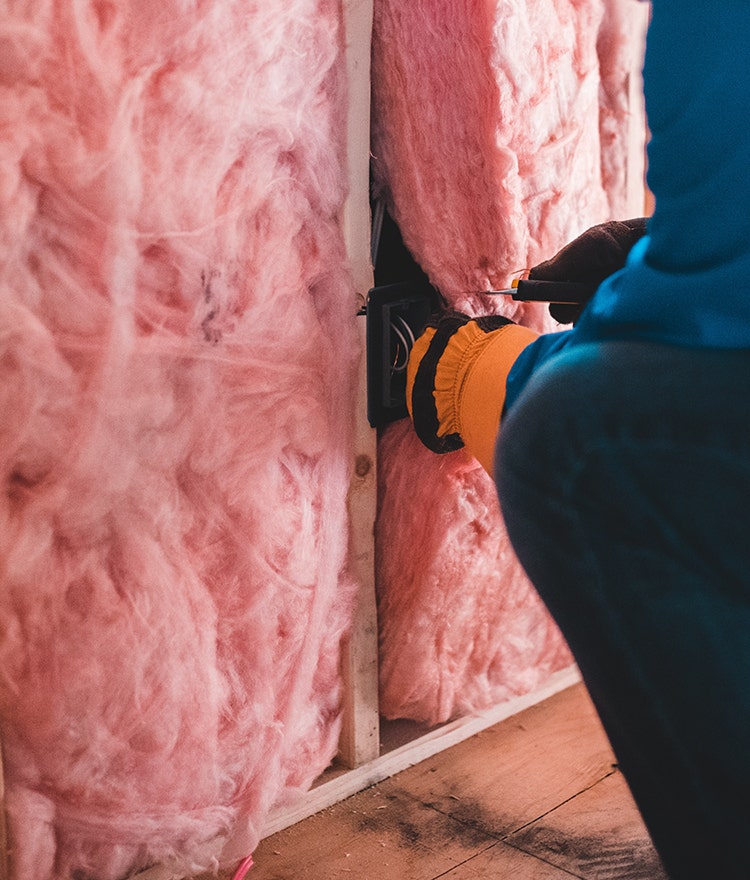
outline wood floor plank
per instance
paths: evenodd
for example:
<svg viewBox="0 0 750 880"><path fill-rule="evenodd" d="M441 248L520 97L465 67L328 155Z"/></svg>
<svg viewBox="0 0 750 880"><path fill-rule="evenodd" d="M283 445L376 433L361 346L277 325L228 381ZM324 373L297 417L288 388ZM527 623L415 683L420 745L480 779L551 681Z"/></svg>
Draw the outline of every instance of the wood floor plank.
<svg viewBox="0 0 750 880"><path fill-rule="evenodd" d="M622 775L617 771L599 783L508 838L508 843L588 880L666 880L660 861Z"/></svg>
<svg viewBox="0 0 750 880"><path fill-rule="evenodd" d="M405 790L413 797L463 823L501 838L541 816L611 773L614 761L613 753L583 685L576 685L470 739L381 783L383 792Z"/></svg>
<svg viewBox="0 0 750 880"><path fill-rule="evenodd" d="M254 855L255 866L247 880L360 880L432 880L494 843L494 839L414 800L402 792L383 792L378 785L261 842Z"/></svg>
<svg viewBox="0 0 750 880"><path fill-rule="evenodd" d="M498 843L444 875L440 880L572 880L576 875L525 853L503 843Z"/></svg>
<svg viewBox="0 0 750 880"><path fill-rule="evenodd" d="M664 876L629 792L614 764L614 757L583 685L577 685L348 799L262 841L254 854L255 864L246 880L570 880L661 880ZM230 880L232 872L224 872L220 880Z"/></svg>

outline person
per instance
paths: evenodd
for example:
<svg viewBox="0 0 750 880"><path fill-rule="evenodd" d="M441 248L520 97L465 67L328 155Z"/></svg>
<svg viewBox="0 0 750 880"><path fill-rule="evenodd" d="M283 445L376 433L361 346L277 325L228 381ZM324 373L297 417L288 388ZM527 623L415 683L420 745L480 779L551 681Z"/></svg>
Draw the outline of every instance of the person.
<svg viewBox="0 0 750 880"><path fill-rule="evenodd" d="M535 271L537 278L581 280L601 254L601 283L570 329L538 336L499 317L475 318L448 313L417 340L409 361L407 398L414 427L430 448L444 452L465 444L495 477L506 527L519 559L567 639L629 785L669 876L675 880L749 880L750 854L744 836L750 829L750 226L750 2L734 0L708 5L697 0L653 0L644 67L644 91L650 132L647 179L656 203L650 219L595 227Z"/></svg>

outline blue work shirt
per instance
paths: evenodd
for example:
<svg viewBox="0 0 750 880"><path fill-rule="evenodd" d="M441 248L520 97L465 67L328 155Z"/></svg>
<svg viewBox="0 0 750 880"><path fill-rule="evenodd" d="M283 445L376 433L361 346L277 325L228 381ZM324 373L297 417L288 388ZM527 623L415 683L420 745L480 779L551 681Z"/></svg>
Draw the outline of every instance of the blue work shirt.
<svg viewBox="0 0 750 880"><path fill-rule="evenodd" d="M750 0L723 0L718 4L708 4L703 0L653 0L644 67L644 92L650 133L647 180L656 200L647 235L633 247L625 267L602 283L572 330L544 335L520 354L507 379L506 409L513 405L532 373L554 355L578 344L614 340L647 340L686 347L750 349Z"/></svg>

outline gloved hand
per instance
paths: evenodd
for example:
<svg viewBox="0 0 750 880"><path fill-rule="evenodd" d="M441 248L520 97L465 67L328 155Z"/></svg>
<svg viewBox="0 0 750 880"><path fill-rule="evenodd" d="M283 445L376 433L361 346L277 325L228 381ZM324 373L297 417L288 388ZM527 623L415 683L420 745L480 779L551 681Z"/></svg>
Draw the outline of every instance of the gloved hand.
<svg viewBox="0 0 750 880"><path fill-rule="evenodd" d="M636 218L624 221L610 221L593 226L564 247L553 257L532 268L528 277L533 280L574 281L599 283L624 266L629 252L633 246L646 232L647 218ZM563 324L573 323L577 319L585 307L583 303L574 305L564 304L550 304L549 311L553 318Z"/></svg>
<svg viewBox="0 0 750 880"><path fill-rule="evenodd" d="M488 473L492 475L495 443L505 398L505 387L507 375L520 352L539 336L534 331L516 324L501 316L470 317L459 312L445 312L418 338L410 353L407 369L406 394L407 408L418 436L427 447L438 454L453 451L464 446L482 465Z"/></svg>

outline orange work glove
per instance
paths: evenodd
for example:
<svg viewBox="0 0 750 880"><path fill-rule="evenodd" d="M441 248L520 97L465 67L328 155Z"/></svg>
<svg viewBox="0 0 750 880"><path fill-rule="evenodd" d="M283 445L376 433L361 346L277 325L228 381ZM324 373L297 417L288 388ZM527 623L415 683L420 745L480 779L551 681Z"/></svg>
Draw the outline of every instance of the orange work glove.
<svg viewBox="0 0 750 880"><path fill-rule="evenodd" d="M434 452L445 453L464 447L476 458L489 474L493 474L494 449L505 399L505 386L507 375L520 352L538 337L537 333L500 316L471 317L457 312L449 312L444 314L416 340L411 352L407 369L406 396L407 408L417 434L424 444Z"/></svg>

